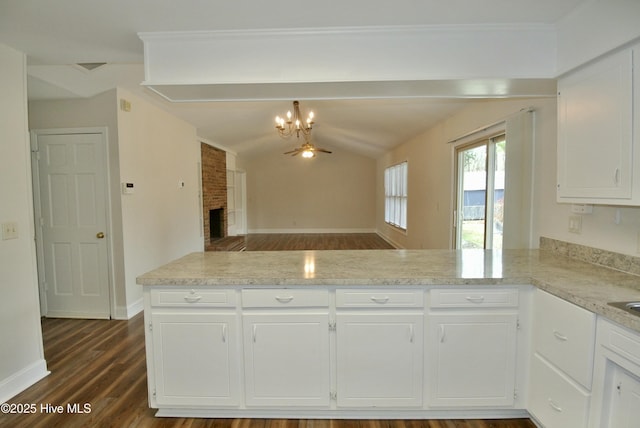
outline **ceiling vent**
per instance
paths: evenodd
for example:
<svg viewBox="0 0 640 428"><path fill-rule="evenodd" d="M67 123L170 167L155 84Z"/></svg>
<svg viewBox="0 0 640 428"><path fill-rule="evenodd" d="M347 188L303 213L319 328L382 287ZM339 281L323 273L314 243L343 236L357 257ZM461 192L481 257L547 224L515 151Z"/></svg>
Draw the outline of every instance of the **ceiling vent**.
<svg viewBox="0 0 640 428"><path fill-rule="evenodd" d="M85 71L93 71L107 64L106 62L96 62L94 63L78 63L74 64L78 67L79 67Z"/></svg>

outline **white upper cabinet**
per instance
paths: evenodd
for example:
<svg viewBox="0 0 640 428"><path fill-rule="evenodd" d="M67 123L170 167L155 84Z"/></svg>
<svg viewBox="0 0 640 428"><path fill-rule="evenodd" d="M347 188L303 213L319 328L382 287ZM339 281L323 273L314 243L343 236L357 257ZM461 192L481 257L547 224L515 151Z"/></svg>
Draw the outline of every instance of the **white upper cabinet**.
<svg viewBox="0 0 640 428"><path fill-rule="evenodd" d="M558 202L618 205L640 205L640 143L634 132L634 120L633 113L634 103L640 105L639 88L634 89L633 80L640 82L638 71L634 71L634 56L640 55L640 47L624 50L599 60L561 78L558 83L558 172L557 195Z"/></svg>

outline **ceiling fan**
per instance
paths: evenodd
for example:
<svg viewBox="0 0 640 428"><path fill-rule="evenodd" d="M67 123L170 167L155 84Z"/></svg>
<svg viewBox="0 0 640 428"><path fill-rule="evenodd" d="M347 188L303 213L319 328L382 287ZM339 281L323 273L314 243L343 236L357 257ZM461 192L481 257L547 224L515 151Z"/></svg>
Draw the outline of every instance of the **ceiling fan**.
<svg viewBox="0 0 640 428"><path fill-rule="evenodd" d="M300 147L284 153L285 154L291 154L293 157L301 153L303 158L310 158L315 157L316 153L319 152L331 154L332 152L328 150L321 148L316 148L313 144L309 142L305 142Z"/></svg>

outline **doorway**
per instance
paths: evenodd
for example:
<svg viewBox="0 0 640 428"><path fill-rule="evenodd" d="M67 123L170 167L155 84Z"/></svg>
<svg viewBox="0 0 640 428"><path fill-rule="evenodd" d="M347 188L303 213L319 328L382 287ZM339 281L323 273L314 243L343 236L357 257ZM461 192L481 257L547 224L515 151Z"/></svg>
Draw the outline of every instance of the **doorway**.
<svg viewBox="0 0 640 428"><path fill-rule="evenodd" d="M37 258L42 315L47 317L74 318L99 318L106 319L111 318L109 252L110 245L107 154L107 128L35 130L31 133L32 160Z"/></svg>
<svg viewBox="0 0 640 428"><path fill-rule="evenodd" d="M505 162L506 135L502 133L497 135L456 148L456 201L457 205L455 219L455 249L475 248L482 249L501 249L503 242Z"/></svg>

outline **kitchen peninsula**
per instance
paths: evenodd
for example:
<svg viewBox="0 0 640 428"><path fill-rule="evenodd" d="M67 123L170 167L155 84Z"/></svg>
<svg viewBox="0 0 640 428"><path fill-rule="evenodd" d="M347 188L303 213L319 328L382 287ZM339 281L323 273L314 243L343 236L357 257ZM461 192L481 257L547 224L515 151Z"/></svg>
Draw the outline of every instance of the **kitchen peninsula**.
<svg viewBox="0 0 640 428"><path fill-rule="evenodd" d="M212 252L191 254L138 277L138 283L144 286L147 360L150 406L159 409L158 416L367 418L528 417L534 404L535 382L530 382L530 371L546 373L535 364L539 355L551 367L555 346L580 346L561 334L584 322L586 337L583 350L571 365L584 358L588 377L568 369L565 377L578 380L577 391L590 400L596 317L612 321L633 333L640 332L640 318L606 303L640 299L640 282L638 276L568 258L547 250L461 251L435 250ZM544 351L545 338L536 339L536 324L554 323L553 332L561 343ZM555 412L575 419L575 411L586 421L589 405ZM533 413L546 421L545 409ZM576 317L567 321L565 313Z"/></svg>

